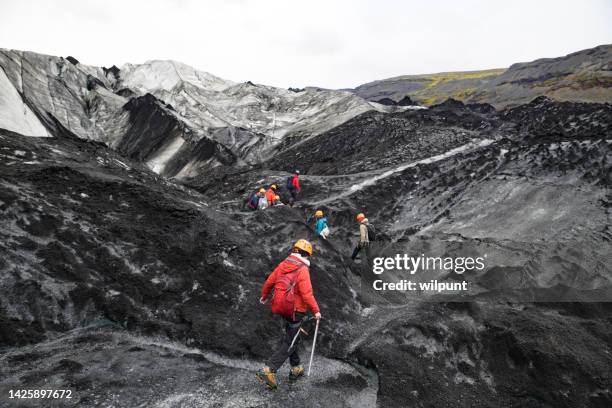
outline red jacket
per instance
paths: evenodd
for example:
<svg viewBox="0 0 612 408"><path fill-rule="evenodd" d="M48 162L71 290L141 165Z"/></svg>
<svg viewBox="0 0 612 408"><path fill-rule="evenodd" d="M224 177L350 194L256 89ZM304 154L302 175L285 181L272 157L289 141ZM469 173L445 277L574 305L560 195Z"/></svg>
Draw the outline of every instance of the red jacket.
<svg viewBox="0 0 612 408"><path fill-rule="evenodd" d="M307 309L311 310L315 314L321 311L313 294L309 270L309 261L296 254L292 254L277 266L267 279L262 289L261 298L266 300L274 286L279 275L293 272L302 264L300 270L297 275L297 280L295 294L295 311L305 313Z"/></svg>
<svg viewBox="0 0 612 408"><path fill-rule="evenodd" d="M274 202L274 197L276 196L276 192L271 188L270 188L266 191L265 195L269 205L272 205Z"/></svg>
<svg viewBox="0 0 612 408"><path fill-rule="evenodd" d="M294 174L292 181L292 185L296 191L300 191L301 189L299 181L299 177L295 175Z"/></svg>

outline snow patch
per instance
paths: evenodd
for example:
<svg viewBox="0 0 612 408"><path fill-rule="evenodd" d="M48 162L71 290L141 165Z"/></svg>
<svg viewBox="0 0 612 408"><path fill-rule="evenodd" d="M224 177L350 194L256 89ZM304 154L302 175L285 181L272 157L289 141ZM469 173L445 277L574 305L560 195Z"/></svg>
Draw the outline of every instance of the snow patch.
<svg viewBox="0 0 612 408"><path fill-rule="evenodd" d="M463 383L467 384L472 385L476 382L473 378L467 376L462 373L456 373L453 379L454 383L458 385Z"/></svg>
<svg viewBox="0 0 612 408"><path fill-rule="evenodd" d="M1 128L27 136L46 137L50 136L46 129L34 113L23 101L20 95L10 81L3 69L0 69L0 128Z"/></svg>
<svg viewBox="0 0 612 408"><path fill-rule="evenodd" d="M117 159L114 159L115 162L120 166L127 170L128 170L132 169L127 165L121 161Z"/></svg>
<svg viewBox="0 0 612 408"><path fill-rule="evenodd" d="M247 298L247 292L242 285L238 285L239 292L237 300L237 304L243 303Z"/></svg>
<svg viewBox="0 0 612 408"><path fill-rule="evenodd" d="M185 64L175 61L161 60L148 61L141 65L126 64L121 69L121 75L124 86L138 89L142 91L147 92L158 90L171 90L182 83L186 83L200 87L220 91L234 84L232 81L224 80L209 73L197 70Z"/></svg>
<svg viewBox="0 0 612 408"><path fill-rule="evenodd" d="M147 166L153 171L158 174L162 173L167 163L179 150L185 142L184 138L178 137L177 138L160 151L158 153L154 158L147 162Z"/></svg>

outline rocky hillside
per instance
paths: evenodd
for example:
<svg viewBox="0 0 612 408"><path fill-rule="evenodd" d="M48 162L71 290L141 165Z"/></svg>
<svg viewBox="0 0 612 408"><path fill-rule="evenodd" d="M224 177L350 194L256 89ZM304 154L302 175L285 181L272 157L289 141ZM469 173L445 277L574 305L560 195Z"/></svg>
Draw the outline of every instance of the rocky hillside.
<svg viewBox="0 0 612 408"><path fill-rule="evenodd" d="M488 103L498 107L513 106L526 103L538 96L545 96L562 101L595 102L612 102L612 45L604 45L573 53L563 57L539 59L531 62L513 64L507 69L499 69L469 72L455 72L424 75L409 75L375 81L357 87L352 91L368 100L376 101L386 98L397 101L408 95L414 100L425 105L432 105L450 98L461 100L468 103Z"/></svg>
<svg viewBox="0 0 612 408"><path fill-rule="evenodd" d="M3 353L0 375L2 393L18 384L33 386L57 374L59 381L70 381L84 396L102 388L100 399L85 397L79 406L96 406L101 401L109 404L111 380L103 364L95 369L101 376L94 380L92 371L82 372L81 366L90 366L97 359L89 353L90 345L100 346L116 357L119 371L128 370L138 344L157 344L151 335L182 344L182 351L175 351L178 365L195 359L194 370L218 365L230 375L226 362L211 363L198 349L230 357L264 359L276 342L278 325L267 308L257 302L263 279L289 251L291 242L301 237L314 240L320 260L312 269L315 289L326 312L326 329L321 350L330 356L340 355L345 333L361 308L352 287L359 281L345 267L342 255L331 246L316 240L296 209L283 208L265 213L223 212L216 210L217 200L164 180L135 162L131 162L101 144L72 137L33 138L0 131L0 209L1 261L0 343L3 349L26 354L22 357ZM364 376L350 366L332 362L338 371L322 373L322 381L343 382L365 383ZM65 355L48 342L77 329L79 333ZM30 365L41 352L54 356L48 367L29 370L22 363ZM138 336L129 347L119 347L111 340L117 331ZM145 349L140 358L159 359L165 346ZM22 346L43 343L29 352ZM346 371L347 381L334 378ZM166 381L160 370L159 381ZM143 394L132 396L142 401ZM42 351L41 347L57 351Z"/></svg>
<svg viewBox="0 0 612 408"><path fill-rule="evenodd" d="M90 90L78 88L85 68L67 60L40 58L47 63L25 64L20 77L1 76L0 103L7 107L0 116L0 326L0 395L14 388L71 388L76 393L72 406L223 407L285 407L296 403L308 407L609 407L612 403L612 243L610 194L612 167L612 106L608 104L565 102L539 97L525 104L496 111L492 105L450 100L427 109L395 108L369 109L331 126L302 134L289 132L266 149L266 158L250 166L247 153L219 136L190 139L196 120L210 120L187 102L186 93L163 90L177 86L177 76L160 69L157 77L139 73L139 67L102 70L105 79L92 74ZM266 392L253 376L277 342L281 323L257 300L262 282L298 237L313 241L312 281L323 315L312 377L291 385L282 369L279 392ZM381 237L371 247L372 255L421 254L444 257L484 256L485 269L463 274L471 289L459 297L372 294L368 289L368 268L363 259L349 260L358 233L354 214L364 211ZM302 170L303 193L296 207L281 206L251 213L244 207L247 196L261 186L277 182L286 201L285 179L296 166ZM227 92L226 82L210 75L183 72L180 87L201 86L213 92ZM332 233L327 241L314 236L312 215L317 208L327 213ZM258 145L262 134L229 125L226 132L245 146ZM436 268L413 279L454 282L459 279L453 271ZM63 106L58 101L77 103L86 94L91 104ZM64 61L63 75L56 74L56 61ZM95 132L97 137L82 136L74 129ZM183 170L195 162L199 171ZM179 137L180 147L168 148ZM43 73L47 86L37 83Z"/></svg>

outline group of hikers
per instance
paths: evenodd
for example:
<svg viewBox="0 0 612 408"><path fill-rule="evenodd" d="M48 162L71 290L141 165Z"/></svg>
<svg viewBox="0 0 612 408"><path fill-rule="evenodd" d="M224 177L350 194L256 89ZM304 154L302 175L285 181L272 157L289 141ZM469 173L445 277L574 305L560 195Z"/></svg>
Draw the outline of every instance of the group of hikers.
<svg viewBox="0 0 612 408"><path fill-rule="evenodd" d="M278 193L278 185L275 182L266 189L262 187L250 196L247 202L248 209L254 210L264 210L273 206L280 206L284 205ZM291 197L289 203L292 206L297 200L298 195L301 191L301 187L299 181L300 171L296 169L288 179L286 187L289 192ZM326 217L324 215L322 210L315 211L315 234L319 236L326 240L330 232Z"/></svg>
<svg viewBox="0 0 612 408"><path fill-rule="evenodd" d="M263 286L259 300L261 304L266 304L270 300L272 312L284 318L284 333L278 347L268 360L266 365L256 373L257 378L264 383L267 388L272 390L278 388L276 373L288 358L291 367L289 373L289 380L294 381L304 375L305 371L300 359L298 349L302 334L309 335L304 328L305 323L313 319L316 320L316 324L310 360L312 362L321 313L313 291L310 276L310 259L313 255L313 245L305 239L299 239L294 244L288 257L281 262L268 277ZM361 250L368 247L371 241L375 241L375 231L364 214L360 213L356 216L356 220L359 225L359 241L351 257L354 261ZM329 235L329 226L322 210L315 210L315 234L326 240ZM299 180L296 188L299 193ZM312 317L308 316L308 312L312 313ZM299 172L293 174L299 176ZM310 364L308 372L310 375ZM295 200L296 196L291 196Z"/></svg>
<svg viewBox="0 0 612 408"><path fill-rule="evenodd" d="M248 203L248 207L252 210L263 210L272 206L285 205L281 202L280 197L277 193L277 184L272 184L267 190L263 187L259 189L259 191L253 194L249 199Z"/></svg>
<svg viewBox="0 0 612 408"><path fill-rule="evenodd" d="M271 184L267 190L263 187L249 197L247 204L248 208L254 211L257 210L263 210L269 207L281 205L284 205L278 193L278 184ZM300 170L295 170L292 176L287 179L287 189L290 194L290 198L289 205L293 206L301 190L299 180Z"/></svg>

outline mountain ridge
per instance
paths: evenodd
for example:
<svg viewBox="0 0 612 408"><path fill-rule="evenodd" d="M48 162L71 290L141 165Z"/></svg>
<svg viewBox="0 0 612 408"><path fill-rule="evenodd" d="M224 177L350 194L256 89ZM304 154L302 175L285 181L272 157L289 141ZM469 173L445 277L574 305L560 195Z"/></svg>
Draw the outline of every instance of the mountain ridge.
<svg viewBox="0 0 612 408"><path fill-rule="evenodd" d="M439 103L448 98L458 99L468 103L488 103L500 108L526 103L538 96L547 96L561 101L592 102L612 102L612 45L605 44L591 48L573 52L564 56L552 58L542 58L529 62L516 63L507 68L471 71L444 72L431 74L403 75L374 81L357 86L352 91L368 100L378 100L384 98L398 100L407 95L418 102L427 105Z"/></svg>
<svg viewBox="0 0 612 408"><path fill-rule="evenodd" d="M0 49L0 66L6 75L2 80L7 93L12 87L27 106L36 111L26 121L15 108L16 102L0 100L0 108L9 113L11 117L0 116L0 126L32 136L32 128L41 133L44 126L53 134L56 123L83 138L101 141L110 146L122 145L128 131L133 132L130 113L125 109L130 101L149 94L159 101L158 108L151 103L146 114L155 116L156 120L171 120L180 131L176 136L167 135L157 144L160 150L140 159L152 163L151 167L169 177L191 175L223 164L225 160L215 154L203 162L194 157L186 161L185 167L167 166L160 162L160 157L171 161L176 153L185 157L184 150L197 150L197 144L205 139L218 146L218 150L229 150L238 163L254 164L266 158L287 135L310 136L330 129L359 114L370 110L395 111L412 108L408 106L386 106L367 101L349 92L311 88L296 91L250 83L235 83L175 61L153 60L140 65L127 64L119 68L94 67L82 64L72 57L68 59L29 52ZM21 128L15 124L21 121Z"/></svg>

